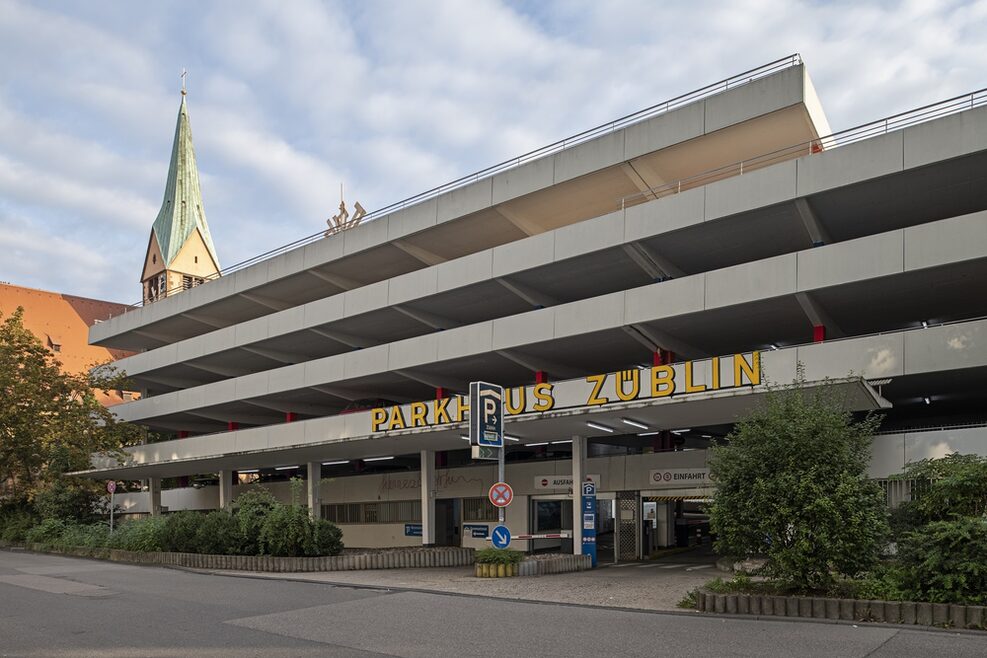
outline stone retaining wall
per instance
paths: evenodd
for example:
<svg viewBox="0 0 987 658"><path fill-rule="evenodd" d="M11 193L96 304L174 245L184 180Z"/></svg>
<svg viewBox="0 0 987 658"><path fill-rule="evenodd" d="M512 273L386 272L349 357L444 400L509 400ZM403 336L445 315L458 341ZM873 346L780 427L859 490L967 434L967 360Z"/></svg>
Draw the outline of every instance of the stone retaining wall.
<svg viewBox="0 0 987 658"><path fill-rule="evenodd" d="M702 612L767 616L796 617L854 621L867 621L981 630L987 629L987 609L983 606L913 602L899 602L811 597L760 595L746 594L721 594L700 590L697 594L697 609Z"/></svg>
<svg viewBox="0 0 987 658"><path fill-rule="evenodd" d="M469 548L442 547L399 548L361 553L347 551L337 556L313 557L289 557L221 555L163 552L137 552L114 549L72 548L55 548L40 544L28 544L26 548L33 551L102 559L119 562L156 565L177 566L190 568L270 572L304 572L379 569L470 566L474 563L474 550Z"/></svg>
<svg viewBox="0 0 987 658"><path fill-rule="evenodd" d="M592 558L588 555L562 555L544 559L527 559L518 564L518 576L530 576L565 573L587 570L592 568Z"/></svg>

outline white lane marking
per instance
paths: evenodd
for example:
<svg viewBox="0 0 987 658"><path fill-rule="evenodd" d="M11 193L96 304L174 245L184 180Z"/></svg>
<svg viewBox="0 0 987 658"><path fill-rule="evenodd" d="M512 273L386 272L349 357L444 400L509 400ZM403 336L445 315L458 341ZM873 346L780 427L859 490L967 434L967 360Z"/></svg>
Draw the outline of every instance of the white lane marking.
<svg viewBox="0 0 987 658"><path fill-rule="evenodd" d="M619 563L621 564L617 564L611 565L615 568L620 568L625 567L634 566L634 563Z"/></svg>
<svg viewBox="0 0 987 658"><path fill-rule="evenodd" d="M645 564L637 565L637 568L654 568L660 566L660 565L656 563L653 563L649 564Z"/></svg>
<svg viewBox="0 0 987 658"><path fill-rule="evenodd" d="M687 566L686 564L667 564L669 565L664 565L659 568L666 569L670 569L679 568Z"/></svg>
<svg viewBox="0 0 987 658"><path fill-rule="evenodd" d="M692 567L687 568L686 571L691 571L710 568L714 565L706 564L704 565L699 565Z"/></svg>

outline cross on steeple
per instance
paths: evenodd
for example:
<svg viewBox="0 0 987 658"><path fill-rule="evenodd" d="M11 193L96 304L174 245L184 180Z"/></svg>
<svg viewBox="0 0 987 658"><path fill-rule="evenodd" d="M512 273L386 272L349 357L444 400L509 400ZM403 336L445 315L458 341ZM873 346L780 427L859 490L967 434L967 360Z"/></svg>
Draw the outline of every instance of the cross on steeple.
<svg viewBox="0 0 987 658"><path fill-rule="evenodd" d="M188 75L187 69L183 68L180 76L182 80L182 86L181 93L184 97L187 93L186 84L186 79Z"/></svg>

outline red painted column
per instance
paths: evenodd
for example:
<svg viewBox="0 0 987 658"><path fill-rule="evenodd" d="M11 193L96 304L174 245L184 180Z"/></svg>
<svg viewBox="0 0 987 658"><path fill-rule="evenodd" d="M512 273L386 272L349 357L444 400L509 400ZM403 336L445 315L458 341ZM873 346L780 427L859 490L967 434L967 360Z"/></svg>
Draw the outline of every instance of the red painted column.
<svg viewBox="0 0 987 658"><path fill-rule="evenodd" d="M653 366L668 365L674 362L675 354L669 350L659 349L653 353Z"/></svg>
<svg viewBox="0 0 987 658"><path fill-rule="evenodd" d="M233 421L229 421L228 424L228 431L234 431L239 429L239 425L237 422Z"/></svg>
<svg viewBox="0 0 987 658"><path fill-rule="evenodd" d="M288 423L294 422L297 418L296 414L293 412L286 412L285 415L285 422Z"/></svg>
<svg viewBox="0 0 987 658"><path fill-rule="evenodd" d="M189 434L189 432L184 430L180 430L179 432L178 430L178 438L181 439L188 438Z"/></svg>
<svg viewBox="0 0 987 658"><path fill-rule="evenodd" d="M544 371L539 370L535 372L535 384L548 383L548 374Z"/></svg>
<svg viewBox="0 0 987 658"><path fill-rule="evenodd" d="M826 335L826 330L824 325L815 325L813 328L813 342L816 343L824 342Z"/></svg>

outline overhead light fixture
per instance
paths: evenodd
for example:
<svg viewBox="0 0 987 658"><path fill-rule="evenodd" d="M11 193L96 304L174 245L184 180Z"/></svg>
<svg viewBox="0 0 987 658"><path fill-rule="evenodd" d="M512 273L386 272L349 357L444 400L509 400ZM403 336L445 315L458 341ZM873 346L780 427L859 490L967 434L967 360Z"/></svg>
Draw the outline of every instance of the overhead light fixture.
<svg viewBox="0 0 987 658"><path fill-rule="evenodd" d="M532 447L535 446L542 446L547 445L550 443L548 442L538 442L536 443L530 443L525 445L530 446Z"/></svg>
<svg viewBox="0 0 987 658"><path fill-rule="evenodd" d="M923 329L928 328L928 322L925 320L923 320L921 324L922 324Z"/></svg>
<svg viewBox="0 0 987 658"><path fill-rule="evenodd" d="M779 349L778 345L774 344L770 344L769 346L771 350L777 351Z"/></svg>
<svg viewBox="0 0 987 658"><path fill-rule="evenodd" d="M382 457L378 457L366 458L362 461L369 462L390 460L394 460L394 456L386 456Z"/></svg>
<svg viewBox="0 0 987 658"><path fill-rule="evenodd" d="M504 434L504 439L506 440L513 441L517 441L515 442L522 440L518 437L513 435Z"/></svg>
<svg viewBox="0 0 987 658"><path fill-rule="evenodd" d="M599 424L587 420L586 425L592 428L597 429L602 431L611 432L611 433L615 431L614 429L605 425Z"/></svg>
<svg viewBox="0 0 987 658"><path fill-rule="evenodd" d="M552 441L551 444L567 444L572 443L571 439L567 440L564 440Z"/></svg>
<svg viewBox="0 0 987 658"><path fill-rule="evenodd" d="M701 437L705 439L711 439L712 437L711 435L707 434L702 434Z"/></svg>
<svg viewBox="0 0 987 658"><path fill-rule="evenodd" d="M460 435L460 438L466 441L470 441L470 437L467 435Z"/></svg>
<svg viewBox="0 0 987 658"><path fill-rule="evenodd" d="M924 401L926 405L930 405L931 403L931 401L929 397L924 397Z"/></svg>
<svg viewBox="0 0 987 658"><path fill-rule="evenodd" d="M322 465L325 466L339 465L348 464L350 460L337 460L339 461L334 461L322 462Z"/></svg>
<svg viewBox="0 0 987 658"><path fill-rule="evenodd" d="M240 474L255 474L259 472L259 469L242 469L237 471Z"/></svg>
<svg viewBox="0 0 987 658"><path fill-rule="evenodd" d="M293 466L285 466L275 467L274 471L278 471L295 470L299 468L298 464Z"/></svg>
<svg viewBox="0 0 987 658"><path fill-rule="evenodd" d="M621 418L621 421L626 424L637 428L646 430L650 429L648 425L628 418Z"/></svg>
<svg viewBox="0 0 987 658"><path fill-rule="evenodd" d="M680 435L691 431L691 428L684 428L682 429L672 430L672 434L673 433L677 435Z"/></svg>
<svg viewBox="0 0 987 658"><path fill-rule="evenodd" d="M650 431L648 432L644 432L638 433L638 436L650 436L657 435L661 433L661 431Z"/></svg>

